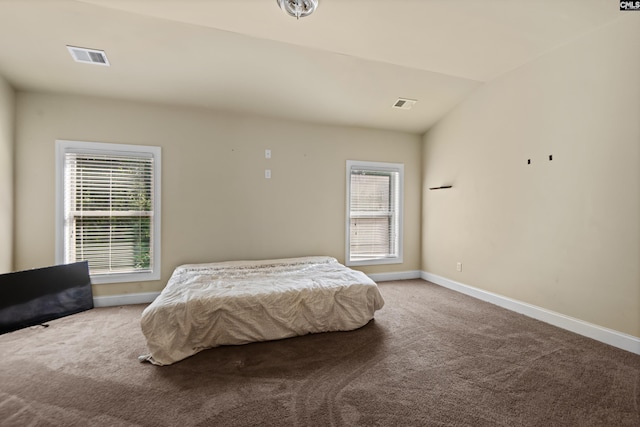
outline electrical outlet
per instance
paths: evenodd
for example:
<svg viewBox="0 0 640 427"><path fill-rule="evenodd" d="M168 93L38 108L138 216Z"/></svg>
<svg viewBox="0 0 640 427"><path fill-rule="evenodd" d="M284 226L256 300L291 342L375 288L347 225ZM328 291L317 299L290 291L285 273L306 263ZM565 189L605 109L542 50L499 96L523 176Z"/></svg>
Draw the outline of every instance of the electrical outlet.
<svg viewBox="0 0 640 427"><path fill-rule="evenodd" d="M265 169L265 179L270 179L271 177L271 170L269 169Z"/></svg>
<svg viewBox="0 0 640 427"><path fill-rule="evenodd" d="M463 271L462 270L462 264L461 262L457 262L456 266L456 270L459 272Z"/></svg>
<svg viewBox="0 0 640 427"><path fill-rule="evenodd" d="M265 152L265 159L270 159L271 157L271 151L270 149L266 149Z"/></svg>

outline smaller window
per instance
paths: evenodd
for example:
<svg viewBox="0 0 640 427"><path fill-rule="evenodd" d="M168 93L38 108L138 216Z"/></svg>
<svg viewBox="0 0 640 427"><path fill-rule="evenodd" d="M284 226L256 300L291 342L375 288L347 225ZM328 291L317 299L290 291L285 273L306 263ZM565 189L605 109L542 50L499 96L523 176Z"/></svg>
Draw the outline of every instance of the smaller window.
<svg viewBox="0 0 640 427"><path fill-rule="evenodd" d="M350 266L399 263L403 263L402 246L402 218L404 165L395 163L364 162L358 161L347 161L347 207L346 230L346 264Z"/></svg>
<svg viewBox="0 0 640 427"><path fill-rule="evenodd" d="M92 283L106 283L153 280L160 280L160 147L66 141L56 141L56 262L60 264L85 260L89 262Z"/></svg>

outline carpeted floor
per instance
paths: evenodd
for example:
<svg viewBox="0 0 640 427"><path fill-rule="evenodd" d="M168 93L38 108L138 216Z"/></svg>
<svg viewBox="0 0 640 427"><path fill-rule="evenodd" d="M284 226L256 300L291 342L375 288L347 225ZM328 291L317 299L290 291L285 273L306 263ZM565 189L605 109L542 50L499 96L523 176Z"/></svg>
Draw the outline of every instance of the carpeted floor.
<svg viewBox="0 0 640 427"><path fill-rule="evenodd" d="M309 335L280 341L210 349L167 368L139 363L136 357L147 350L138 324L143 305L96 309L47 323L49 327L33 327L0 336L0 426L10 426L426 426L640 426L640 356L593 341L420 280L380 283L380 289L387 303L372 322L357 331Z"/></svg>

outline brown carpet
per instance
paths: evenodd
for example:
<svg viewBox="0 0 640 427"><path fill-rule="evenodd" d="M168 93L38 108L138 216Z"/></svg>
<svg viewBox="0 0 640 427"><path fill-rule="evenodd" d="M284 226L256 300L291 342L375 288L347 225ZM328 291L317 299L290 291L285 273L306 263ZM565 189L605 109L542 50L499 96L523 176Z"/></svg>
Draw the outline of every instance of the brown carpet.
<svg viewBox="0 0 640 427"><path fill-rule="evenodd" d="M640 426L640 357L419 280L380 283L380 289L387 303L372 322L357 331L309 335L280 341L210 349L167 368L138 363L137 356L147 351L139 326L142 305L96 309L50 322L48 327L33 327L0 336L0 426L17 426L356 426Z"/></svg>

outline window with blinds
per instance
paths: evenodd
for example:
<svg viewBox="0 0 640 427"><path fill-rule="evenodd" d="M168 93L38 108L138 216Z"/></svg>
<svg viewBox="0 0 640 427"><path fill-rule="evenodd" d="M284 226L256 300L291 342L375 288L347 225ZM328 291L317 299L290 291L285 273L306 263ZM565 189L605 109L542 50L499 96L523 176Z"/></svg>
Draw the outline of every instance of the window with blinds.
<svg viewBox="0 0 640 427"><path fill-rule="evenodd" d="M160 147L132 146L128 145L58 141L59 185L59 228L58 257L60 263L69 263L84 260L88 261L93 283L151 280L159 280L159 173Z"/></svg>
<svg viewBox="0 0 640 427"><path fill-rule="evenodd" d="M347 161L347 234L346 261L347 265L363 265L402 262L402 221L403 165L399 164Z"/></svg>

